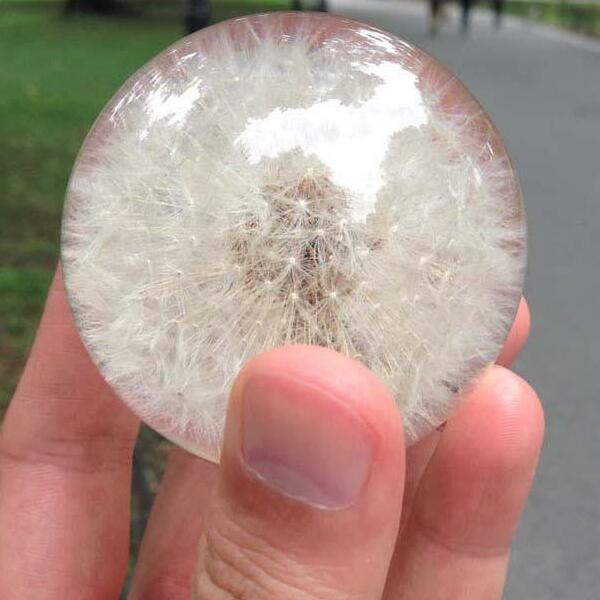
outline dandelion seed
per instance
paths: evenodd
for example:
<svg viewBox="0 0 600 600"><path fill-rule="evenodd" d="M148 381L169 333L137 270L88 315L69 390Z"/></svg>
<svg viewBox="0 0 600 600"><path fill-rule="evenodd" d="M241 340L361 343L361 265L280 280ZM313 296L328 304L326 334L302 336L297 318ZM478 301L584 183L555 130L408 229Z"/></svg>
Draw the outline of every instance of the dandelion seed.
<svg viewBox="0 0 600 600"><path fill-rule="evenodd" d="M407 441L411 444L446 420L457 390L498 354L520 300L525 262L525 224L517 180L500 140L480 106L446 70L411 45L370 27L330 16L305 13L251 17L226 22L185 38L134 75L102 113L85 142L70 181L63 222L62 257L69 298L83 340L107 380L145 421L185 448L210 460L218 460L228 393L240 366L251 356L283 343L318 343L359 358L387 385L402 412Z"/></svg>

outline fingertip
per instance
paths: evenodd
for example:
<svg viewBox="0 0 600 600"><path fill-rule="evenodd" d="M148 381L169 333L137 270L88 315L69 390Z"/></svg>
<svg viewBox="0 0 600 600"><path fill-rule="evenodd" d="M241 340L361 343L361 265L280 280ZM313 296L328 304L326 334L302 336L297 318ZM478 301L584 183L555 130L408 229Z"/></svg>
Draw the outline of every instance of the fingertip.
<svg viewBox="0 0 600 600"><path fill-rule="evenodd" d="M523 326L525 330L529 333L531 328L531 313L529 305L527 299L523 296L520 303L519 307L519 311L521 312L520 318L523 319Z"/></svg>
<svg viewBox="0 0 600 600"><path fill-rule="evenodd" d="M527 343L531 328L531 315L528 303L526 299L522 297L512 325L503 348L496 361L501 366L509 367L516 359Z"/></svg>
<svg viewBox="0 0 600 600"><path fill-rule="evenodd" d="M450 545L471 552L501 552L507 549L527 497L540 452L544 428L543 410L536 393L522 378L502 367L492 365L479 378L447 425L422 482L415 505L419 521Z"/></svg>
<svg viewBox="0 0 600 600"><path fill-rule="evenodd" d="M376 479L392 465L402 471L404 462L404 447L400 414L388 391L375 375L361 363L327 348L305 345L290 345L268 351L251 359L242 370L233 387L227 420L224 449L225 456L253 471L257 460L262 460L260 468L267 469L266 461L272 449L276 458L270 461L295 467L314 470L313 482L318 479L331 490L353 480L359 490L358 480L377 486L382 484ZM340 506L351 503L348 498L339 502ZM303 496L288 489L291 496ZM315 497L314 504L318 506L321 501ZM333 480L324 484L324 478Z"/></svg>
<svg viewBox="0 0 600 600"><path fill-rule="evenodd" d="M298 520L316 518L329 524L345 521L344 535L355 535L357 540L377 535L399 517L404 478L404 447L400 415L388 391L375 375L360 363L332 350L316 346L292 345L274 349L252 358L242 370L233 387L227 418L221 468L225 493L244 510L256 516L270 506L282 506L278 514L296 513ZM347 516L332 518L315 516L321 509L339 511ZM278 526L282 533L288 526L282 522ZM355 531L349 533L350 522Z"/></svg>
<svg viewBox="0 0 600 600"><path fill-rule="evenodd" d="M449 423L443 437L446 444L460 440L460 446L467 453L476 448L482 460L487 457L492 468L492 462L499 468L511 469L513 465L527 462L538 453L544 429L544 418L542 406L536 393L525 380L513 372L501 366L493 365L484 371L474 385Z"/></svg>

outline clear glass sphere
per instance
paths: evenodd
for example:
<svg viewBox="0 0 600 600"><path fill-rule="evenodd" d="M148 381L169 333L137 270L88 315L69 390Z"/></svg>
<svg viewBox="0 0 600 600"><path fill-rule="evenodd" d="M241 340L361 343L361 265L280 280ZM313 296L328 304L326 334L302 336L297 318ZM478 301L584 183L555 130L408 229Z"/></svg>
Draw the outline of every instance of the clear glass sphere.
<svg viewBox="0 0 600 600"><path fill-rule="evenodd" d="M83 340L107 381L142 419L182 447L207 459L218 460L229 388L246 359L274 346L298 343L325 345L365 363L387 384L402 411L409 444L445 421L460 389L499 352L518 306L525 267L526 230L518 183L500 138L480 105L457 79L421 50L385 32L350 20L317 14L276 13L227 21L179 41L131 77L104 109L82 147L70 181L63 221L62 258L68 295Z"/></svg>

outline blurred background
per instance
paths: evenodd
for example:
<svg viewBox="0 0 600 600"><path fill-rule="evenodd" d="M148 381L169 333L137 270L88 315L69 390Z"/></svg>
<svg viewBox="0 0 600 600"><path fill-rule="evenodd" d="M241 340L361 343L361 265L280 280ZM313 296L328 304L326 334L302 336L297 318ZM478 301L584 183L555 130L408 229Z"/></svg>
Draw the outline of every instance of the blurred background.
<svg viewBox="0 0 600 600"><path fill-rule="evenodd" d="M0 0L0 423L31 344L57 258L61 210L66 183L79 146L96 115L122 82L147 60L186 33L230 17L272 10L325 10L378 25L412 41L453 69L485 106L503 135L521 178L530 227L530 258L527 291L533 314L532 339L517 368L538 389L547 412L548 433L540 470L514 549L507 599L599 600L600 596L600 407L598 403L600 275L600 0L497 0L459 3L395 0ZM169 445L145 428L136 449L133 489L132 565Z"/></svg>

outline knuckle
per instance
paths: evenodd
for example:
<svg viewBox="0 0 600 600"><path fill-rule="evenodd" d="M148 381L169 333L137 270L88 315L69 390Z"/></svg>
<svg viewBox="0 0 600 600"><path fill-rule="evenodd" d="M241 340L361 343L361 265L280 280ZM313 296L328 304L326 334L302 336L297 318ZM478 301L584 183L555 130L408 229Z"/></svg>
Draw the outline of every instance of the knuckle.
<svg viewBox="0 0 600 600"><path fill-rule="evenodd" d="M94 437L87 437L83 435L42 436L35 439L9 439L7 435L0 435L0 462L11 464L38 466L52 466L64 471L88 474L102 472L111 472L130 468L131 464L134 444L133 439L122 439L116 436L108 435L98 435Z"/></svg>
<svg viewBox="0 0 600 600"><path fill-rule="evenodd" d="M305 567L267 541L260 533L252 532L236 523L228 517L222 515L213 520L202 541L199 554L199 562L194 583L193 600L271 600L284 598L288 600L332 600L341 597L325 584Z"/></svg>

